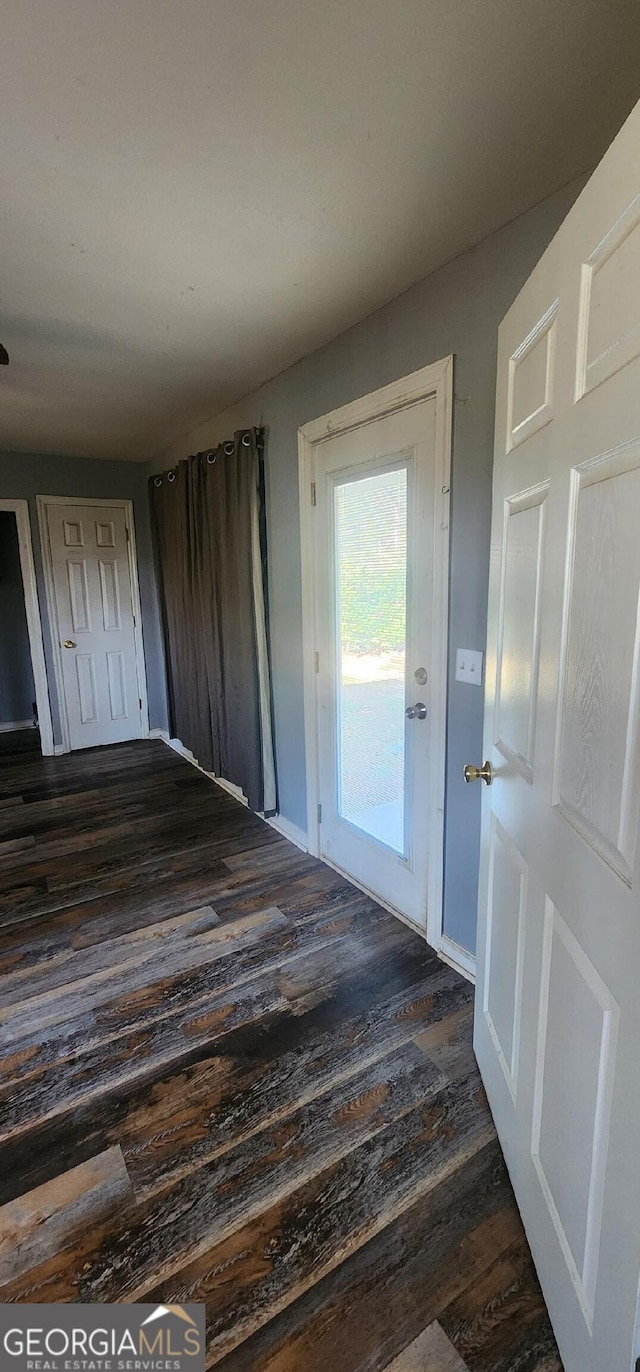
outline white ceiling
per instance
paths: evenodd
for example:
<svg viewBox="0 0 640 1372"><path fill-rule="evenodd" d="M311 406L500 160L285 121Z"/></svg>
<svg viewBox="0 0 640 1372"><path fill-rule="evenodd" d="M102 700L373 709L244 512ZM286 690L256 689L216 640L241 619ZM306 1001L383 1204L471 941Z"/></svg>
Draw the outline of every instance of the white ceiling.
<svg viewBox="0 0 640 1372"><path fill-rule="evenodd" d="M640 93L640 7L635 0L0 0L1 225L0 336L12 359L0 372L0 449L144 460L281 369L318 346L596 162Z"/></svg>

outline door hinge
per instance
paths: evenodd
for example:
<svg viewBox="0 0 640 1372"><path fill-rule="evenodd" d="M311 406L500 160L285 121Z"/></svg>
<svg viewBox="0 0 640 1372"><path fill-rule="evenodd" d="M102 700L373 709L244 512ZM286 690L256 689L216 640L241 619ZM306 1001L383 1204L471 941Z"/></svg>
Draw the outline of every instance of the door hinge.
<svg viewBox="0 0 640 1372"><path fill-rule="evenodd" d="M315 650L314 655L314 670L316 674L319 673L319 652Z"/></svg>
<svg viewBox="0 0 640 1372"><path fill-rule="evenodd" d="M317 815L318 823L321 824L322 822L322 806L319 802L317 809Z"/></svg>
<svg viewBox="0 0 640 1372"><path fill-rule="evenodd" d="M142 701L140 697L139 699L139 705L140 711L142 708Z"/></svg>
<svg viewBox="0 0 640 1372"><path fill-rule="evenodd" d="M125 528L126 540L128 544L130 541L130 533L128 527L125 526Z"/></svg>
<svg viewBox="0 0 640 1372"><path fill-rule="evenodd" d="M314 508L317 504L316 491L316 482L312 480L311 485L311 504Z"/></svg>

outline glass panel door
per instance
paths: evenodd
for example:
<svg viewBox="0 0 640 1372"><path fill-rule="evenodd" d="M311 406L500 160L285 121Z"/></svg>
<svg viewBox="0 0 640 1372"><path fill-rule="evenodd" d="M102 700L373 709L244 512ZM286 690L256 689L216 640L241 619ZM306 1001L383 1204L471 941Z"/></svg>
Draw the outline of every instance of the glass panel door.
<svg viewBox="0 0 640 1372"><path fill-rule="evenodd" d="M314 537L317 639L316 672L319 853L379 899L423 928L426 921L431 802L431 646L434 573L435 400L431 395L423 403L385 414L348 432L323 439L317 449Z"/></svg>
<svg viewBox="0 0 640 1372"><path fill-rule="evenodd" d="M342 819L403 857L407 851L405 730L405 676L407 584L407 517L408 473L406 464L369 475L345 478L334 486L336 667L335 686L337 813Z"/></svg>

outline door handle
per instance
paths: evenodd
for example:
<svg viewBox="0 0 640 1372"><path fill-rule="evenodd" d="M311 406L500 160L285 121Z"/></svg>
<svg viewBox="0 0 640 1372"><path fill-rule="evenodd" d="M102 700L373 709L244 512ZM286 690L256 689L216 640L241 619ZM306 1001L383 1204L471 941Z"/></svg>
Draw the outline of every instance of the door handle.
<svg viewBox="0 0 640 1372"><path fill-rule="evenodd" d="M75 648L77 646L75 642L69 639L65 639L63 643L64 648L69 649Z"/></svg>
<svg viewBox="0 0 640 1372"><path fill-rule="evenodd" d="M408 719L415 719L424 720L427 716L428 711L426 705L422 702L418 701L414 706L408 706L405 710L405 714Z"/></svg>
<svg viewBox="0 0 640 1372"><path fill-rule="evenodd" d="M482 767L476 767L470 764L465 765L463 772L465 782L469 783L480 779L488 786L492 784L493 776L492 766L490 761L485 761Z"/></svg>

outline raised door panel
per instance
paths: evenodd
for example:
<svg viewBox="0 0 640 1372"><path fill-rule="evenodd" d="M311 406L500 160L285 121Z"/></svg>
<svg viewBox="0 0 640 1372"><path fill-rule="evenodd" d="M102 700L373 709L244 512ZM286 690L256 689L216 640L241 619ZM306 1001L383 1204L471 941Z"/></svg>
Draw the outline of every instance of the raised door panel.
<svg viewBox="0 0 640 1372"><path fill-rule="evenodd" d="M495 728L495 744L529 782L533 779L533 772L540 636L540 600L544 548L545 506L548 487L544 484L506 500L502 552L502 582L501 586Z"/></svg>
<svg viewBox="0 0 640 1372"><path fill-rule="evenodd" d="M639 724L638 716L640 557L637 516L640 505L640 449L636 444L594 460L575 472L569 540L569 573L565 607L563 656L554 799L558 808L629 885L634 864L640 779Z"/></svg>
<svg viewBox="0 0 640 1372"><path fill-rule="evenodd" d="M109 700L111 717L113 720L127 718L127 699L124 655L122 651L108 651L106 655Z"/></svg>
<svg viewBox="0 0 640 1372"><path fill-rule="evenodd" d="M91 618L87 571L87 565L85 560L67 559L67 572L71 625L75 634L87 633L91 631Z"/></svg>
<svg viewBox="0 0 640 1372"><path fill-rule="evenodd" d="M550 421L553 415L553 395L555 376L555 342L558 302L555 301L520 344L509 360L508 369L507 414L507 431L506 446L507 452L533 434Z"/></svg>
<svg viewBox="0 0 640 1372"><path fill-rule="evenodd" d="M96 521L95 527L96 533L96 543L98 548L108 547L113 549L116 545L116 541L115 530L113 521Z"/></svg>
<svg viewBox="0 0 640 1372"><path fill-rule="evenodd" d="M63 520L62 525L64 546L74 548L80 547L84 546L84 535L83 524L81 520Z"/></svg>
<svg viewBox="0 0 640 1372"><path fill-rule="evenodd" d="M597 247L583 268L581 288L581 315L576 384L577 398L611 376L640 353L640 196L637 196Z"/></svg>
<svg viewBox="0 0 640 1372"><path fill-rule="evenodd" d="M531 1155L557 1237L588 1328L592 1327L597 1274L619 1015L616 1002L554 904L547 898L545 919Z"/></svg>
<svg viewBox="0 0 640 1372"><path fill-rule="evenodd" d="M483 1011L509 1091L515 1104L517 1095L523 967L527 897L527 868L524 859L494 815L492 822L490 860Z"/></svg>
<svg viewBox="0 0 640 1372"><path fill-rule="evenodd" d="M78 653L75 658L80 718L82 725L97 722L99 717L94 653Z"/></svg>
<svg viewBox="0 0 640 1372"><path fill-rule="evenodd" d="M99 569L102 615L103 628L107 632L116 631L121 628L120 597L118 565L116 561L107 561L99 559Z"/></svg>

